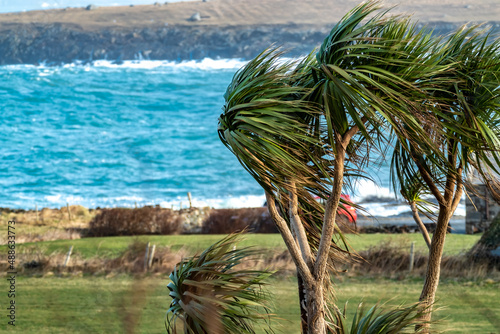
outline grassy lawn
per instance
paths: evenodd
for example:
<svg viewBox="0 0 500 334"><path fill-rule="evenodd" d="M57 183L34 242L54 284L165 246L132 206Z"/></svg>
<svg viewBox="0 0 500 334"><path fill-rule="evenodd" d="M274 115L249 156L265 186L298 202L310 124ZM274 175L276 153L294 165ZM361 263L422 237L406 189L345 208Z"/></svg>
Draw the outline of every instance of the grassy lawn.
<svg viewBox="0 0 500 334"><path fill-rule="evenodd" d="M17 308L16 332L24 333L165 333L163 321L170 300L166 286L168 278L164 276L136 279L124 275L108 279L103 277L41 278L18 277L16 302ZM453 333L498 333L500 326L499 283L471 284L462 282L444 281L440 286L438 292L438 306L445 307L437 312L435 318L440 319L440 329L446 329ZM362 301L368 305L389 300L390 305L417 301L422 282L415 279L399 281L382 279L370 280L360 278L344 280L335 286L339 292L339 305L343 305L349 298L349 311L354 311L358 303ZM299 312L297 302L296 280L291 277L272 281L271 288L275 296L276 313L281 319L275 328L285 333L298 333L298 324ZM6 332L4 323L0 328L0 332Z"/></svg>
<svg viewBox="0 0 500 334"><path fill-rule="evenodd" d="M150 242L158 246L169 246L174 251L186 246L191 253L199 252L223 237L219 235L159 235L159 236L121 237L109 237L87 238L71 240L61 240L21 244L17 245L19 253L29 248L37 248L47 255L53 252L67 252L70 246L74 245L74 253L86 258L97 256L110 257L115 257L119 255L134 241ZM357 251L364 250L382 243L386 244L390 242L402 247L410 248L411 241L415 241L416 251L424 253L427 249L422 236L418 234L361 234L361 235L348 235L348 241L351 248ZM267 249L273 249L279 251L285 250L285 246L279 234L249 234L241 246L256 246ZM472 247L479 240L480 235L449 234L446 241L445 254L450 255L458 254ZM4 251L5 246L1 246L0 251Z"/></svg>
<svg viewBox="0 0 500 334"><path fill-rule="evenodd" d="M165 333L163 318L170 302L167 289L168 277L163 274L137 278L124 274L106 278L102 276L82 276L81 272L73 276L61 277L17 277L16 294L17 317L15 331L22 333ZM439 309L434 318L440 320L440 328L454 333L500 333L500 283L491 279L467 282L462 279L445 279L440 285L437 296ZM17 252L37 250L47 255L56 252L65 253L70 246L74 245L74 252L85 258L119 256L133 241L150 242L159 246L168 246L175 250L186 247L190 253L199 252L220 239L221 235L174 235L168 236L115 237L75 239L18 244L16 248ZM349 299L348 310L351 315L361 301L370 306L381 301L394 305L417 302L423 281L415 276L397 280L382 278L358 277L342 277L335 283L338 294L338 305L342 306ZM298 333L299 315L296 279L292 277L280 277L271 281L271 290L275 295L274 303L279 322L275 322L273 327L284 333ZM409 249L411 242L415 242L418 251L425 252L427 247L419 234L363 234L349 236L349 242L352 248L359 251L382 244L392 243L397 246ZM240 246L255 246L276 251L286 250L279 234L250 235ZM445 253L451 255L466 251L479 239L480 235L466 235L450 234L447 238ZM0 328L0 332L10 331L5 322ZM0 299L3 305L8 300L5 293ZM5 246L0 246L0 251L5 251Z"/></svg>

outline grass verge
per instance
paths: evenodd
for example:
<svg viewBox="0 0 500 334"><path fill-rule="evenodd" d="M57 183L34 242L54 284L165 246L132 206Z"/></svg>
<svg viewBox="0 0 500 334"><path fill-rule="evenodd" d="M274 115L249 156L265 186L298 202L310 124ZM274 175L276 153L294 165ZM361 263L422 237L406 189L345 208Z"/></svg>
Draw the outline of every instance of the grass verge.
<svg viewBox="0 0 500 334"><path fill-rule="evenodd" d="M166 286L168 279L164 276L145 277L137 279L127 275L122 275L112 278L97 277L45 278L19 278L16 300L18 307L16 330L25 333L165 333L163 322L164 316L170 302ZM476 283L448 280L441 283L437 295L438 301L437 306L442 308L434 315L440 322L440 329L456 333L497 333L500 326L499 283L488 282ZM361 278L351 279L336 283L339 294L338 304L343 305L349 299L348 309L352 314L360 301L369 305L389 300L388 305L416 302L422 285L421 280L411 279L402 281L382 279L369 280ZM271 281L271 289L275 295L276 314L281 319L274 327L284 333L298 333L298 323L299 315L296 282L295 278L284 278Z"/></svg>
<svg viewBox="0 0 500 334"><path fill-rule="evenodd" d="M74 253L86 258L99 256L108 258L117 256L127 249L129 245L135 241L155 244L159 247L167 246L174 251L186 247L189 252L200 252L223 237L222 235L155 235L134 237L130 236L116 237L101 237L70 240L60 240L41 242L30 242L18 245L18 251L21 252L25 249L37 247L45 254L50 254L54 252L67 252L70 246L74 245ZM427 248L421 235L417 234L361 234L348 236L348 241L351 248L356 251L366 250L382 243L396 243L402 247L406 247L409 251L411 243L415 242L416 252L427 253ZM280 234L248 234L241 244L242 247L251 246L278 251L282 251L286 249ZM480 235L449 234L446 239L444 255L457 255L471 248L479 240ZM6 246L2 245L0 249L1 253L5 251Z"/></svg>

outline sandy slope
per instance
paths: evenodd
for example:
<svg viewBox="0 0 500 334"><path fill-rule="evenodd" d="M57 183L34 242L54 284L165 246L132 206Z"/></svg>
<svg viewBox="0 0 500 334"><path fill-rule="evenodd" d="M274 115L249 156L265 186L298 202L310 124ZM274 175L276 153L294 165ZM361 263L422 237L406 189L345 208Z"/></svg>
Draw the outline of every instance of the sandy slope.
<svg viewBox="0 0 500 334"><path fill-rule="evenodd" d="M175 25L221 25L219 26L250 24L283 24L290 23L320 25L330 24L339 20L345 13L358 4L360 0L209 0L208 2L196 1L191 2L171 3L167 5L155 5L112 7L104 7L89 11L82 8L69 8L62 10L34 11L23 13L0 14L0 30L8 29L11 23L47 23L58 22L78 27L84 30L94 30L106 27L137 27ZM433 22L437 21L452 22L467 22L500 21L500 0L389 0L381 2L387 7L399 4L392 12L413 14L415 18L423 22ZM201 14L202 20L197 22L191 22L187 20L195 11Z"/></svg>

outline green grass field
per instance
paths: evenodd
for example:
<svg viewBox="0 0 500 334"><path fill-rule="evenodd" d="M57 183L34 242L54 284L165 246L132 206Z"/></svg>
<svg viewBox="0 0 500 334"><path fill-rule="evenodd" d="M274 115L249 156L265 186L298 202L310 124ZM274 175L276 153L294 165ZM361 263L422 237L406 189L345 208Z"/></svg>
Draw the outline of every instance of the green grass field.
<svg viewBox="0 0 500 334"><path fill-rule="evenodd" d="M164 316L170 302L167 288L168 276L164 274L135 277L124 274L113 276L84 276L80 273L68 275L45 277L17 277L16 290L17 315L15 332L27 333L164 333ZM443 308L435 313L435 318L440 321L440 329L455 333L500 333L500 282L490 279L468 282L460 278L443 280L438 291L438 307ZM84 258L118 256L134 241L150 242L159 246L168 246L175 250L185 246L191 253L199 252L222 237L217 235L179 235L175 236L156 236L91 238L19 244L16 251L21 252L36 248L45 254L64 252L73 244L75 253ZM348 309L350 313L354 312L358 303L363 302L369 306L381 301L393 305L416 302L423 284L423 279L403 276L401 280L393 280L385 278L337 277L335 288L338 294L338 305L342 305L349 299ZM281 276L270 281L270 289L274 294L275 311L279 320L275 321L274 328L283 333L299 333L299 314L296 281L295 277ZM425 252L426 247L420 235L416 234L397 235L379 234L349 235L351 248L359 251L383 243L391 243L408 248L413 240L416 244L417 251ZM275 251L285 250L280 235L248 235L241 246L254 246ZM462 253L471 247L480 236L476 235L451 235L447 237L445 253L449 255ZM0 332L11 331L5 321L0 328ZM8 301L5 293L0 299L3 305Z"/></svg>
<svg viewBox="0 0 500 334"><path fill-rule="evenodd" d="M170 300L166 286L168 277L149 277L137 279L127 276L118 276L111 279L102 277L44 278L20 278L18 283L16 332L27 333L165 333L163 322ZM440 329L445 329L452 333L498 333L500 326L499 283L468 284L446 281L441 284L438 293L438 306L443 308L437 312L435 318L440 320ZM389 305L415 302L418 298L422 282L415 280L398 281L381 279L374 280L358 279L350 279L336 284L339 295L339 305L343 305L348 298L348 308L352 313L359 302L363 302L368 306L381 301L388 301ZM298 301L295 278L273 280L270 287L275 296L276 313L281 319L275 323L275 328L285 333L298 333ZM6 331L3 323L1 328Z"/></svg>
<svg viewBox="0 0 500 334"><path fill-rule="evenodd" d="M115 257L119 255L135 240L146 242L159 246L167 246L175 251L185 246L192 253L201 251L222 237L218 235L176 235L156 236L127 237L107 237L87 238L71 240L61 240L22 244L17 246L19 252L34 247L39 248L43 253L48 254L55 252L67 252L70 246L74 245L74 253L86 258L97 256L106 257ZM422 236L418 234L362 234L348 236L348 241L351 248L357 251L365 250L378 244L391 242L403 247L410 247L411 242L415 241L416 251L424 253L427 249ZM240 246L256 246L260 248L271 249L282 251L286 249L280 234L248 234ZM467 250L475 244L481 235L448 234L445 249L445 255L455 255ZM4 250L6 246L1 246L0 251Z"/></svg>

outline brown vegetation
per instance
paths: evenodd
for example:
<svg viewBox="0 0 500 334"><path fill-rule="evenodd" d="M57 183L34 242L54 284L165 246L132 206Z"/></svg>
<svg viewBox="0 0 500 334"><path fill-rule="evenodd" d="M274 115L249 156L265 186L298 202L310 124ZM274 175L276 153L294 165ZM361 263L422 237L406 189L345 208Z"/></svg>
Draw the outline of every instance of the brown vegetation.
<svg viewBox="0 0 500 334"><path fill-rule="evenodd" d="M16 224L21 224L35 226L46 226L67 227L77 227L88 224L88 222L100 211L98 210L89 209L79 205L72 205L58 209L45 208L38 210L26 210L18 209L0 208L1 217L4 221L11 220L16 221Z"/></svg>
<svg viewBox="0 0 500 334"><path fill-rule="evenodd" d="M354 275L366 275L383 276L391 278L400 278L409 274L419 277L425 277L428 261L428 255L420 253L414 254L414 264L412 272L409 272L410 262L410 253L407 245L395 243L384 243L368 249L369 250L358 252L362 259L354 264L346 266L347 270ZM500 266L486 259L473 259L467 254L460 254L451 256L443 256L441 264L441 277L452 278L476 279L495 276L500 278Z"/></svg>
<svg viewBox="0 0 500 334"><path fill-rule="evenodd" d="M67 273L96 274L113 275L118 273L139 274L145 272L146 248L146 243L135 241L120 255L115 258L108 258L96 257L85 259L74 253L66 267L63 265L67 256L66 253L57 252L47 255L42 248L37 245L29 247L21 253L17 254L19 266L19 273L29 275L47 275ZM146 271L152 273L163 273L167 274L171 272L176 264L184 257L188 255L184 249L176 251L171 251L169 247L157 247L152 262L152 266ZM7 271L7 261L0 263L2 270Z"/></svg>
<svg viewBox="0 0 500 334"><path fill-rule="evenodd" d="M253 233L278 233L274 223L269 215L267 208L262 207L260 208L226 209L212 210L208 218L203 222L202 233L207 234L226 234L240 232L245 229Z"/></svg>
<svg viewBox="0 0 500 334"><path fill-rule="evenodd" d="M144 208L133 209L123 208L103 209L100 214L96 215L89 225L88 236L123 236L127 235L168 234L175 234L180 233L181 225L181 219L177 213L172 210L158 207L142 207Z"/></svg>
<svg viewBox="0 0 500 334"><path fill-rule="evenodd" d="M114 258L95 257L88 259L84 259L77 254L73 255L67 267L62 267L67 253L57 252L47 255L43 248L37 245L31 246L18 255L20 272L24 275L39 275L92 274L112 276L121 273L139 275L146 273L144 263L145 259L146 243L135 240L122 254ZM345 263L334 280L340 279L345 276L385 277L395 279L400 279L410 276L424 278L427 264L427 256L420 253L415 254L413 272L409 272L410 253L407 244L389 243L376 246L358 254L363 258L354 263ZM474 280L487 278L496 280L500 280L500 263L495 263L484 259L473 259L466 254L443 257L442 266L442 277L458 279ZM279 276L287 276L294 275L296 270L290 255L287 251L279 252L271 251L262 256L245 260L240 266L244 269L266 269L273 272ZM182 258L191 255L184 248L174 252L168 247L157 247L154 255L151 268L146 271L150 273L156 273L168 275ZM7 261L0 263L0 270L7 270Z"/></svg>

